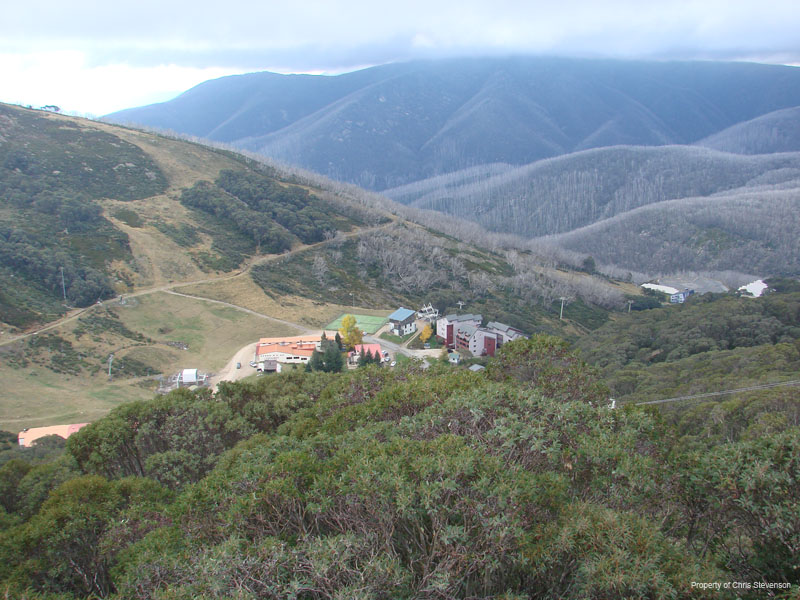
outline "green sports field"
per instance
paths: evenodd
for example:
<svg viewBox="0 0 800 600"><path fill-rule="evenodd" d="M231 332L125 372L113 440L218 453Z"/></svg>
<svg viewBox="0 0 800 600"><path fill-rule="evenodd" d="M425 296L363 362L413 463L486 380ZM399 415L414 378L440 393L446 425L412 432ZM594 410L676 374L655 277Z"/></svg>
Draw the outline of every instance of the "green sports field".
<svg viewBox="0 0 800 600"><path fill-rule="evenodd" d="M338 330L341 325L342 319L346 314L352 314L356 319L357 327L366 334L374 334L381 326L387 322L387 317L363 315L350 313L344 313L324 328L327 330Z"/></svg>

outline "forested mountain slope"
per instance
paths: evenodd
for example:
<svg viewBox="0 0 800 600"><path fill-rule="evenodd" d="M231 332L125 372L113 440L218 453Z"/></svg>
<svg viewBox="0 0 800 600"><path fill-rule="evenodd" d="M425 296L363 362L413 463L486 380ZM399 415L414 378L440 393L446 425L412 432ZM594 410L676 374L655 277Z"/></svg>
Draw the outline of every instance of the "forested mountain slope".
<svg viewBox="0 0 800 600"><path fill-rule="evenodd" d="M726 390L796 379L800 363L800 289L795 280L769 280L774 291L760 298L740 298L723 294L692 295L687 303L631 313L619 317L577 342L585 359L599 367L614 396L622 402L637 402ZM796 389L789 397L799 397Z"/></svg>
<svg viewBox="0 0 800 600"><path fill-rule="evenodd" d="M645 273L672 272L678 270L717 270L734 269L767 274L796 274L797 240L800 229L796 216L800 178L800 153L745 156L691 146L668 146L658 148L636 147L601 148L545 160L480 179L457 173L386 191L395 200L421 208L437 210L475 221L493 231L531 237L554 236L547 239L568 249L592 255L601 262Z"/></svg>
<svg viewBox="0 0 800 600"><path fill-rule="evenodd" d="M395 200L418 207L436 210L474 220L491 230L533 237L569 231L647 204L687 197L704 196L761 183L781 183L800 179L800 154L747 157L687 146L656 147L616 147L591 150L537 162L452 189L439 181L423 182L384 192Z"/></svg>
<svg viewBox="0 0 800 600"><path fill-rule="evenodd" d="M733 270L760 276L775 275L795 276L800 274L798 235L800 231L800 185L793 184L784 189L783 185L748 188L703 198L689 198L662 202L632 210L575 231L549 238L550 242L575 251L589 253L601 262L647 273L671 273L685 271L718 271Z"/></svg>
<svg viewBox="0 0 800 600"><path fill-rule="evenodd" d="M335 178L379 190L486 163L526 164L536 160L591 148L623 144L656 145L692 143L743 121L800 104L800 71L789 67L727 63L635 62L525 57L462 59L385 65L337 76L279 75L268 72L229 77L203 83L169 102L113 113L108 119L158 127L229 143Z"/></svg>
<svg viewBox="0 0 800 600"><path fill-rule="evenodd" d="M773 112L742 123L737 124L697 142L698 145L715 149L722 151L743 154L765 154L783 152L795 152L800 151L800 107L794 107Z"/></svg>

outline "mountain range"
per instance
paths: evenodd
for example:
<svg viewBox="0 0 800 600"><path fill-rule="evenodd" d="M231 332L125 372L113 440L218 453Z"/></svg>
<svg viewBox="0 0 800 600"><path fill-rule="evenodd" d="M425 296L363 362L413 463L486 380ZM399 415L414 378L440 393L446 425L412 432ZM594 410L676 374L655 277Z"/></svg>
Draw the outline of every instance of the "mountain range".
<svg viewBox="0 0 800 600"><path fill-rule="evenodd" d="M387 64L337 76L285 75L266 72L232 76L202 83L168 102L113 113L106 118L119 123L136 123L223 142L376 191L471 167L493 163L518 165L587 149L617 145L648 145L691 144L767 113L800 105L800 70L789 67L741 63L620 61L532 57L508 57Z"/></svg>
<svg viewBox="0 0 800 600"><path fill-rule="evenodd" d="M441 60L385 65L333 77L256 73L208 81L165 103L109 114L111 121L136 123L220 141L373 190L412 207L443 212L474 221L491 231L531 238L545 237L566 249L593 255L604 264L649 273L711 268L777 275L798 274L795 215L800 176L800 72L792 67L739 63L618 61L527 57ZM781 216L781 224L771 226L774 216Z"/></svg>

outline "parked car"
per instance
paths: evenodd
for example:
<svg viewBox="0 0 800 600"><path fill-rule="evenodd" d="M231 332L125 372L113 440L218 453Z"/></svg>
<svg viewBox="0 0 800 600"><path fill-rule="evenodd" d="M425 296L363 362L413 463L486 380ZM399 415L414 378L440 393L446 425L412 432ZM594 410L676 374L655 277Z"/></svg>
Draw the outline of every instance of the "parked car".
<svg viewBox="0 0 800 600"><path fill-rule="evenodd" d="M241 368L241 364L242 363L238 362L236 364L236 369L240 369Z"/></svg>
<svg viewBox="0 0 800 600"><path fill-rule="evenodd" d="M391 361L390 365L391 367L395 367L397 363L395 362L397 361Z"/></svg>
<svg viewBox="0 0 800 600"><path fill-rule="evenodd" d="M255 368L257 367L257 363L254 361L250 361L249 366Z"/></svg>

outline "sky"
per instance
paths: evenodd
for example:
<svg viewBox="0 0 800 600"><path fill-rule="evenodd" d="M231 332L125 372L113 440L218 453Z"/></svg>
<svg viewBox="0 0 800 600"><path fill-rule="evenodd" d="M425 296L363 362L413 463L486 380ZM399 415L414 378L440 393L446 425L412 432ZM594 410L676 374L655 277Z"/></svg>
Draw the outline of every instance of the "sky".
<svg viewBox="0 0 800 600"><path fill-rule="evenodd" d="M40 0L5 3L0 18L0 101L33 106L55 105L72 114L99 116L121 109L168 100L201 82L226 75L266 70L284 73L336 74L378 64L423 58L519 54L666 60L740 60L800 66L800 2L794 0L415 0L394 1L376 0L281 0L228 0L224 2L203 0Z"/></svg>

